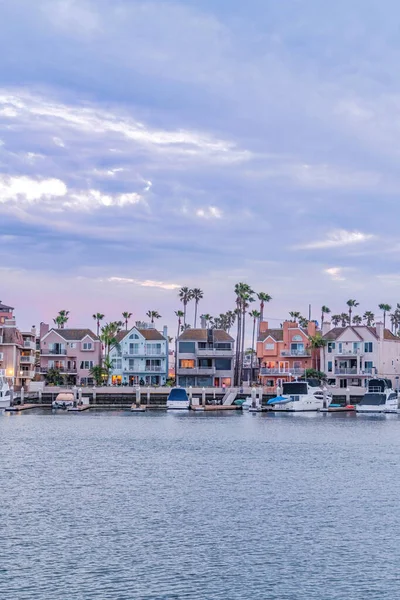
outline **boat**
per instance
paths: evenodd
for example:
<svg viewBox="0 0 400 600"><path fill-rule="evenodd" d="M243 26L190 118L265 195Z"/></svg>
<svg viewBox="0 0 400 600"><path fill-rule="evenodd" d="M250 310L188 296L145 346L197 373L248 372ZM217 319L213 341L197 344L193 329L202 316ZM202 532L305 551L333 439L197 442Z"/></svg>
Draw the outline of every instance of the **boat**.
<svg viewBox="0 0 400 600"><path fill-rule="evenodd" d="M70 407L72 407L76 406L76 402L73 393L63 392L62 392L57 395L56 399L52 402L52 408L55 409L62 409L66 410Z"/></svg>
<svg viewBox="0 0 400 600"><path fill-rule="evenodd" d="M319 381L315 379L308 379L304 381L287 382L283 383L282 394L271 399L267 403L267 409L277 411L289 411L293 412L308 411L318 411L324 408L328 408L332 401L332 396L327 390L323 390Z"/></svg>
<svg viewBox="0 0 400 600"><path fill-rule="evenodd" d="M367 391L359 403L356 407L356 413L397 413L398 409L398 396L392 387L392 382L388 379L383 379L376 378L369 381Z"/></svg>
<svg viewBox="0 0 400 600"><path fill-rule="evenodd" d="M6 379L5 378L0 376L0 410L3 410L9 408L11 403L11 393L9 385Z"/></svg>
<svg viewBox="0 0 400 600"><path fill-rule="evenodd" d="M180 387L175 387L171 389L171 390L168 396L167 403L167 410L176 409L184 409L186 410L190 408L190 401L187 393L185 389Z"/></svg>

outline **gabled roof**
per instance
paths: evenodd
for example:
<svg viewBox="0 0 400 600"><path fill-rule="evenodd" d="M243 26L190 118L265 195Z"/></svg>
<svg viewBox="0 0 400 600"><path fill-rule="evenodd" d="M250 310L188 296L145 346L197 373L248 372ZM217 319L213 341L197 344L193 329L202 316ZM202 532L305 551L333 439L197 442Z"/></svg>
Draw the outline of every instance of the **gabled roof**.
<svg viewBox="0 0 400 600"><path fill-rule="evenodd" d="M3 304L1 300L0 301L0 311L4 311L6 312L13 311L14 309L14 307L6 306L8 305Z"/></svg>
<svg viewBox="0 0 400 600"><path fill-rule="evenodd" d="M23 346L24 341L21 333L17 327L0 327L0 334L2 337L2 344L14 344L19 346Z"/></svg>
<svg viewBox="0 0 400 600"><path fill-rule="evenodd" d="M356 326L336 327L326 333L323 337L326 341L333 341L338 339L342 335L345 330L350 329L358 336L361 341L365 339L362 335L363 331L367 330L377 339L379 339L378 331L376 327L368 326ZM389 329L385 328L384 333L384 339L392 341L400 341L399 337L394 335Z"/></svg>
<svg viewBox="0 0 400 600"><path fill-rule="evenodd" d="M272 337L275 341L283 341L283 329L279 328L275 328L277 329L269 329L264 332L259 334L258 339L258 341L264 342L268 337Z"/></svg>
<svg viewBox="0 0 400 600"><path fill-rule="evenodd" d="M65 329L61 329L51 328L43 338L47 337L51 332L55 332L66 341L80 341L87 336L90 336L94 341L99 340L98 336L94 332L89 329L70 329L72 328Z"/></svg>
<svg viewBox="0 0 400 600"><path fill-rule="evenodd" d="M155 329L154 329L148 328L150 329L137 329L138 332L147 340L154 340L165 341L166 339L160 332Z"/></svg>
<svg viewBox="0 0 400 600"><path fill-rule="evenodd" d="M330 341L338 339L346 330L352 330L357 336L360 340L363 340L363 338L360 334L360 333L356 331L357 327L351 326L347 326L345 327L335 327L324 335L323 339ZM373 328L368 328L369 330Z"/></svg>
<svg viewBox="0 0 400 600"><path fill-rule="evenodd" d="M196 341L207 342L207 329L187 329L179 336L178 341ZM225 330L219 329L213 329L213 336L214 342L233 342L234 340Z"/></svg>

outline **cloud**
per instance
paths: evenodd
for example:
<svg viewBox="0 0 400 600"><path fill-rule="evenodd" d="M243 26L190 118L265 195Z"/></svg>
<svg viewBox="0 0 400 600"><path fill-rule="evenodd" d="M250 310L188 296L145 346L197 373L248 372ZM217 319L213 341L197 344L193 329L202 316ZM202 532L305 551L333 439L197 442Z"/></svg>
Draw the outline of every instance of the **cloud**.
<svg viewBox="0 0 400 600"><path fill-rule="evenodd" d="M331 268L324 269L324 273L325 273L331 277L333 281L345 281L345 277L343 277L343 268L337 267L329 267Z"/></svg>
<svg viewBox="0 0 400 600"><path fill-rule="evenodd" d="M357 231L335 230L328 233L325 239L319 240L301 245L296 247L299 249L322 249L338 247L342 247L350 245L363 243L373 239L377 236Z"/></svg>
<svg viewBox="0 0 400 600"><path fill-rule="evenodd" d="M161 281L143 280L144 281L130 278L118 277L109 277L106 281L113 283L128 284L128 285L132 284L144 287L158 288L168 290L175 290L180 288L181 286L180 284L160 282Z"/></svg>
<svg viewBox="0 0 400 600"><path fill-rule="evenodd" d="M198 209L196 212L196 216L201 218L208 219L220 219L222 216L222 211L218 208L214 206L210 206L210 207Z"/></svg>

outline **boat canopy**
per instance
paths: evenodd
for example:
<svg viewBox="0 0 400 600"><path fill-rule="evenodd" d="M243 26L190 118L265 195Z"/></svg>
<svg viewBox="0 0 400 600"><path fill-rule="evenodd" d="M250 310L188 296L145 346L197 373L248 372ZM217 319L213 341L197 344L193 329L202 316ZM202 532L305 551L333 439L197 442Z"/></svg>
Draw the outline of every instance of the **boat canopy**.
<svg viewBox="0 0 400 600"><path fill-rule="evenodd" d="M186 401L188 400L188 396L186 390L183 388L181 388L176 387L171 389L170 394L169 392L168 400L181 401Z"/></svg>
<svg viewBox="0 0 400 600"><path fill-rule="evenodd" d="M392 383L389 379L385 379L381 378L383 379L371 379L368 383L368 391L375 392L379 392L383 393L386 389L391 389L392 387Z"/></svg>
<svg viewBox="0 0 400 600"><path fill-rule="evenodd" d="M290 398L279 396L276 397L271 399L267 402L267 405L281 404L285 404L286 403L291 402Z"/></svg>
<svg viewBox="0 0 400 600"><path fill-rule="evenodd" d="M308 393L308 387L306 382L284 382L283 385L283 395L307 395Z"/></svg>
<svg viewBox="0 0 400 600"><path fill-rule="evenodd" d="M373 393L367 392L364 396L359 403L360 406L377 406L384 405L386 402L386 395L383 393Z"/></svg>

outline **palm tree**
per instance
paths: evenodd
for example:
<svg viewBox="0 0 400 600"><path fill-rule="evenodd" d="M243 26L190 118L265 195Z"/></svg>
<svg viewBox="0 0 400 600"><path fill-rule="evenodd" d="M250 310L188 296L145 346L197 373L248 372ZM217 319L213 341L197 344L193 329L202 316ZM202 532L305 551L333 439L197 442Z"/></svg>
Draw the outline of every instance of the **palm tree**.
<svg viewBox="0 0 400 600"><path fill-rule="evenodd" d="M97 327L97 336L99 336L100 325L100 321L103 320L105 315L101 313L96 313L92 315L94 320L96 321Z"/></svg>
<svg viewBox="0 0 400 600"><path fill-rule="evenodd" d="M151 323L154 323L154 319L158 319L162 317L161 316L158 312L153 310L149 310L145 315L151 319Z"/></svg>
<svg viewBox="0 0 400 600"><path fill-rule="evenodd" d="M381 303L380 305L379 303L379 309L383 311L384 317L384 330L386 326L386 313L390 311L392 309L391 305L385 303Z"/></svg>
<svg viewBox="0 0 400 600"><path fill-rule="evenodd" d="M125 329L127 332L128 328L128 322L131 317L132 317L132 313L128 312L123 312L122 315L124 319L125 325Z"/></svg>
<svg viewBox="0 0 400 600"><path fill-rule="evenodd" d="M178 323L177 334L175 340L175 382L177 382L177 377L178 357L178 339L180 334L181 326L181 320L184 316L184 312L180 310L176 310L178 311L175 311L175 314L178 318Z"/></svg>
<svg viewBox="0 0 400 600"><path fill-rule="evenodd" d="M297 320L300 318L301 314L301 313L296 311L292 311L288 313L293 320L293 322L297 323Z"/></svg>
<svg viewBox="0 0 400 600"><path fill-rule="evenodd" d="M325 340L319 332L315 335L310 337L310 346L313 350L314 349L324 348L327 344L326 340ZM318 368L317 359L315 355L315 369L318 370Z"/></svg>
<svg viewBox="0 0 400 600"><path fill-rule="evenodd" d="M358 326L362 324L362 320L361 316L357 315L354 315L352 319L352 323L355 325L359 325Z"/></svg>
<svg viewBox="0 0 400 600"><path fill-rule="evenodd" d="M248 284L242 283L235 284L236 301L238 313L237 334L237 358L235 366L237 385L240 384L242 375L243 365L243 357L245 334L245 323L246 311L249 305L249 303L255 301L253 296L254 292Z"/></svg>
<svg viewBox="0 0 400 600"><path fill-rule="evenodd" d="M236 319L236 313L233 311L227 311L226 315L227 325L227 333L229 333L231 328L234 324Z"/></svg>
<svg viewBox="0 0 400 600"><path fill-rule="evenodd" d="M346 303L349 308L348 311L348 323L351 324L352 322L352 309L358 306L359 306L359 304L356 300L352 299L349 299Z"/></svg>
<svg viewBox="0 0 400 600"><path fill-rule="evenodd" d="M186 325L186 311L188 302L192 299L192 290L187 287L182 287L179 291L178 295L184 307L184 325Z"/></svg>
<svg viewBox="0 0 400 600"><path fill-rule="evenodd" d="M367 326L372 326L374 322L375 318L375 317L374 313L370 311L366 311L363 316L363 318L366 322L367 320Z"/></svg>
<svg viewBox="0 0 400 600"><path fill-rule="evenodd" d="M199 288L194 288L191 292L191 299L194 299L195 303L194 324L194 328L196 328L197 322L197 314L199 301L203 298L203 291Z"/></svg>
<svg viewBox="0 0 400 600"><path fill-rule="evenodd" d="M252 351L251 358L251 382L255 381L254 380L253 365L254 345L255 337L256 324L259 319L261 319L261 311L254 310L249 313L249 314L253 319L252 343L251 350Z"/></svg>
<svg viewBox="0 0 400 600"><path fill-rule="evenodd" d="M204 320L206 328L208 328L208 324L212 322L213 318L210 314L206 313L208 314L202 314L200 318Z"/></svg>
<svg viewBox="0 0 400 600"><path fill-rule="evenodd" d="M349 317L347 313L344 312L340 314L341 324L342 327L346 327L349 323Z"/></svg>
<svg viewBox="0 0 400 600"><path fill-rule="evenodd" d="M299 323L300 327L304 328L305 329L307 328L309 323L308 319L300 315L298 321L299 319Z"/></svg>
<svg viewBox="0 0 400 600"><path fill-rule="evenodd" d="M341 315L337 314L332 316L331 320L334 326L337 327L341 321Z"/></svg>
<svg viewBox="0 0 400 600"><path fill-rule="evenodd" d="M64 329L65 322L66 323L67 323L69 319L68 314L69 316L69 311L65 310L60 310L57 316L53 321L60 329Z"/></svg>
<svg viewBox="0 0 400 600"><path fill-rule="evenodd" d="M105 353L105 357L108 357L112 346L118 344L117 335L120 330L119 322L110 322L101 328L101 332L100 339L104 346Z"/></svg>
<svg viewBox="0 0 400 600"><path fill-rule="evenodd" d="M330 308L324 305L321 308L321 329L324 322L324 315L331 313L331 312Z"/></svg>
<svg viewBox="0 0 400 600"><path fill-rule="evenodd" d="M259 325L264 319L264 309L265 303L271 302L272 298L268 293L260 292L261 293L257 293L258 300L260 301L260 311Z"/></svg>

